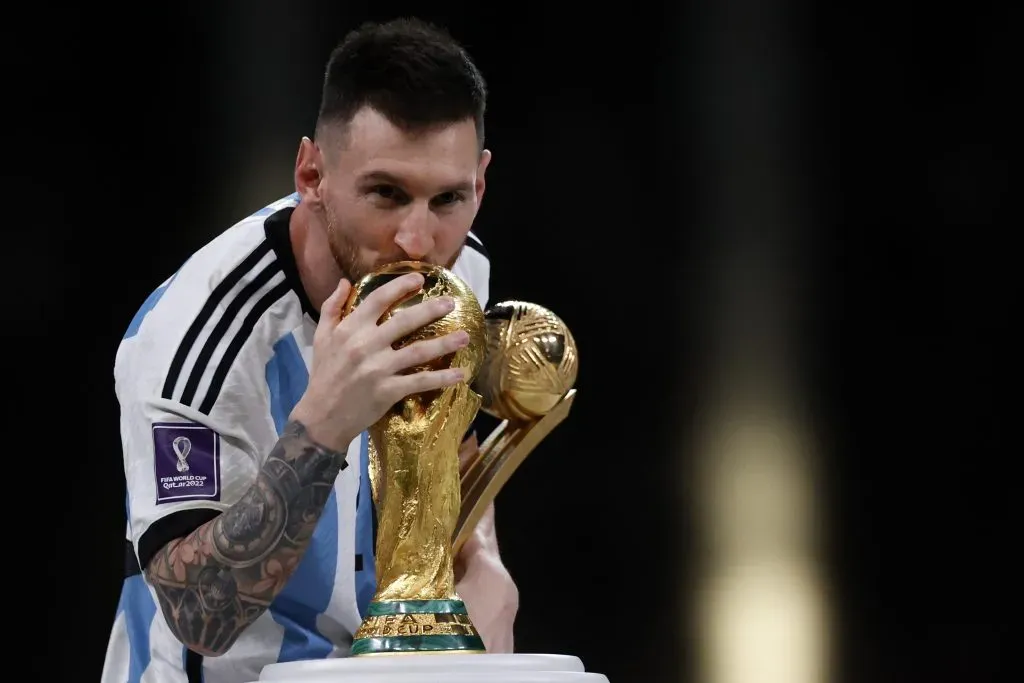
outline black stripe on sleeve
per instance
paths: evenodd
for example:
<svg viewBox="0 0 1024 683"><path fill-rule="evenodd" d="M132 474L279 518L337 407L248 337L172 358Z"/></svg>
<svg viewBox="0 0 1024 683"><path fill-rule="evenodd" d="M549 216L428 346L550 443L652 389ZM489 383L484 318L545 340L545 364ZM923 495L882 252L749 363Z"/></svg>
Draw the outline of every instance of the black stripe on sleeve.
<svg viewBox="0 0 1024 683"><path fill-rule="evenodd" d="M252 333L257 323L267 310L283 297L292 291L288 281L283 281L269 291L257 302L246 316L220 361L212 378L204 400L198 409L200 413L208 415L215 404L228 373L237 356Z"/></svg>
<svg viewBox="0 0 1024 683"><path fill-rule="evenodd" d="M281 272L280 264L275 260L270 263L238 293L224 311L193 364L192 369L181 396L179 402L185 405L191 405L199 385L208 368L212 356L218 345L222 340L246 303L252 298L257 291L268 283L273 277Z"/></svg>
<svg viewBox="0 0 1024 683"><path fill-rule="evenodd" d="M125 539L124 558L124 578L127 579L137 575L141 574L141 568L133 546L130 540Z"/></svg>
<svg viewBox="0 0 1024 683"><path fill-rule="evenodd" d="M192 508L171 513L153 522L138 541L138 564L139 568L145 568L156 554L171 541L187 536L201 526L220 515L220 511L210 508Z"/></svg>
<svg viewBox="0 0 1024 683"><path fill-rule="evenodd" d="M190 326L179 345L171 363L162 392L162 397L169 400L173 399L173 393L185 362L203 328L209 320L222 300L239 281L254 268L261 259L271 250L271 245L265 239L225 277L210 294L201 310Z"/></svg>
<svg viewBox="0 0 1024 683"><path fill-rule="evenodd" d="M184 659L184 664L187 681L187 683L204 683L202 670L203 666L203 656L191 650L186 649Z"/></svg>

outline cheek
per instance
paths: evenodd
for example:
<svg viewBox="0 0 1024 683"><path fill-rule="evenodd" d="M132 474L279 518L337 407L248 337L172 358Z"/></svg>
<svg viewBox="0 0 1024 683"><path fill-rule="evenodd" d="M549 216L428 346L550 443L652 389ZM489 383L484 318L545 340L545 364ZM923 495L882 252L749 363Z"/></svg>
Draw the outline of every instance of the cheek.
<svg viewBox="0 0 1024 683"><path fill-rule="evenodd" d="M325 203L337 229L345 235L350 241L361 242L365 240L364 233L366 233L366 210L359 203L346 193L336 192L330 192L325 199Z"/></svg>
<svg viewBox="0 0 1024 683"><path fill-rule="evenodd" d="M373 207L361 202L349 202L341 207L338 223L339 229L350 243L358 249L365 259L375 260L379 255L386 257L393 254L396 249L395 243L396 227L388 215Z"/></svg>
<svg viewBox="0 0 1024 683"><path fill-rule="evenodd" d="M472 216L466 217L459 216L458 219L447 221L441 226L435 238L436 242L436 248L444 260L452 259L465 242L472 223Z"/></svg>

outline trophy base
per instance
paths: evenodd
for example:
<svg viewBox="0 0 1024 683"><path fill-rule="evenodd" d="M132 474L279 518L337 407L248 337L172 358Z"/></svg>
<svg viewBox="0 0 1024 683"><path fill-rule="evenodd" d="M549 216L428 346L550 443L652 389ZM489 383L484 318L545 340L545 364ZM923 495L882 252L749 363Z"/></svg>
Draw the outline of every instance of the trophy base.
<svg viewBox="0 0 1024 683"><path fill-rule="evenodd" d="M354 637L351 652L352 656L387 655L425 653L431 654L484 652L485 648L482 640L471 622L464 602L457 600L410 600L406 601L374 601L369 604L367 615Z"/></svg>
<svg viewBox="0 0 1024 683"><path fill-rule="evenodd" d="M258 683L273 681L275 683L439 683L536 683L610 683L604 675L586 672L580 658L564 655L538 654L455 654L439 657L421 653L397 657L348 658L294 662L269 665L262 670Z"/></svg>

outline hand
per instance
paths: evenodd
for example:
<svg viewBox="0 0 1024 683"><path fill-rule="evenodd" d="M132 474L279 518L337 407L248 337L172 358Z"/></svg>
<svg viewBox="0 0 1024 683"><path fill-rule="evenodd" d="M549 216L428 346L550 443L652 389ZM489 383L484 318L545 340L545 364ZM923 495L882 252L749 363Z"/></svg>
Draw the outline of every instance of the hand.
<svg viewBox="0 0 1024 683"><path fill-rule="evenodd" d="M395 350L393 344L414 331L442 317L454 309L452 299L445 297L432 298L400 311L381 324L377 323L393 303L420 289L424 281L420 274L412 273L392 280L373 292L342 320L342 313L351 289L350 283L344 279L323 305L319 324L314 336L312 365L307 390L292 412L291 418L304 424L313 441L343 453L352 439L383 416L390 407L411 394L441 389L465 381L463 369L426 370L403 374L407 370L451 353L468 344L470 337L462 330L441 337L421 340Z"/></svg>

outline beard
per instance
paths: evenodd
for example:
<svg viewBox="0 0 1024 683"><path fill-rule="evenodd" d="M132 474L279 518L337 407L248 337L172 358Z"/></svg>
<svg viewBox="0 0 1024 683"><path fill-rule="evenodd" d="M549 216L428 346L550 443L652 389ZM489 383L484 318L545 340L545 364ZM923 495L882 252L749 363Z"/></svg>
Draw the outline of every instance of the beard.
<svg viewBox="0 0 1024 683"><path fill-rule="evenodd" d="M336 214L325 203L324 211L328 243L333 258L341 270L343 277L348 279L353 285L366 275L387 263L402 259L387 259L378 261L361 257L358 247L344 231Z"/></svg>
<svg viewBox="0 0 1024 683"><path fill-rule="evenodd" d="M383 264L370 263L360 257L358 249L354 243L343 233L329 227L328 236L328 241L333 258L341 270L343 277L347 278L350 283L354 284Z"/></svg>

